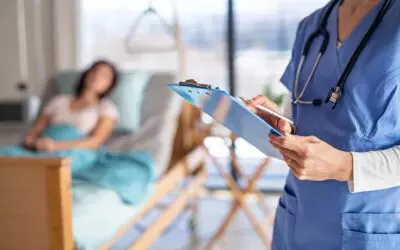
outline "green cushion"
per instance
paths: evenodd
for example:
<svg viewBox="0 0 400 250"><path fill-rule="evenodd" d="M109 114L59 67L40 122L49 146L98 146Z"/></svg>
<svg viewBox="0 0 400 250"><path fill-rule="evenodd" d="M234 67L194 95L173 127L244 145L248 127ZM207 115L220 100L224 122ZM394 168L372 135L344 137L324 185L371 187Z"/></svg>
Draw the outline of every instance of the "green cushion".
<svg viewBox="0 0 400 250"><path fill-rule="evenodd" d="M131 132L137 130L140 125L141 109L146 85L150 76L149 72L142 72L138 71L136 72L125 72L121 73L117 87L110 96L111 101L116 105L119 112L120 118L116 130L119 132ZM75 89L76 84L80 76L80 73L73 71L64 71L66 72L61 72L56 75L57 94L73 94Z"/></svg>

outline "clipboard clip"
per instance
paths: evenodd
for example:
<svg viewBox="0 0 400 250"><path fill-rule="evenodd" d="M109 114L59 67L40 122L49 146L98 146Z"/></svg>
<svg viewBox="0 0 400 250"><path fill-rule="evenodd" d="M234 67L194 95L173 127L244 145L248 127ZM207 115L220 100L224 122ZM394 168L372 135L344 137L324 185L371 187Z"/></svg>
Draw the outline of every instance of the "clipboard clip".
<svg viewBox="0 0 400 250"><path fill-rule="evenodd" d="M179 85L182 86L194 87L206 89L211 89L209 90L213 89L212 85L199 83L196 81L192 79L188 79L190 80L187 80L183 82L179 82ZM219 90L219 89L217 86L215 89Z"/></svg>

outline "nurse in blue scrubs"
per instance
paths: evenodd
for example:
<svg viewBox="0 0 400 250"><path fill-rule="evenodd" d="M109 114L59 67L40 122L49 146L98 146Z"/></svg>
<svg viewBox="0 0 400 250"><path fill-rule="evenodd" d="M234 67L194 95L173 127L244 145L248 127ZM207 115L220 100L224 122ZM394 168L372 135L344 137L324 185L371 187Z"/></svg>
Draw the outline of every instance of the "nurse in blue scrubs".
<svg viewBox="0 0 400 250"><path fill-rule="evenodd" d="M291 60L282 78L282 82L291 92L292 98L290 108L296 131L284 121L267 116L262 116L286 134L282 137L270 135L269 140L280 151L291 170L277 209L273 239L273 250L400 250L400 71L400 0L340 0L332 1L303 20L299 25ZM265 97L260 96L252 99L252 105L262 105L276 110L277 106Z"/></svg>

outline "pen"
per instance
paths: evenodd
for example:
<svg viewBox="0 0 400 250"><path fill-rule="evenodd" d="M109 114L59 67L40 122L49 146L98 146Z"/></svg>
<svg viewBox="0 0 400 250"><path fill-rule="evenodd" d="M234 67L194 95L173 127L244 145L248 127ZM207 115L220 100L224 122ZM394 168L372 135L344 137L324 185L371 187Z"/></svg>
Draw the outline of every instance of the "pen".
<svg viewBox="0 0 400 250"><path fill-rule="evenodd" d="M255 105L255 108L260 111L267 113L272 116L276 118L278 118L284 120L288 122L292 125L294 125L293 121L292 121L289 119L280 114L269 109L263 106L259 105ZM250 101L245 99L241 97L239 97L240 100L248 104L250 104Z"/></svg>

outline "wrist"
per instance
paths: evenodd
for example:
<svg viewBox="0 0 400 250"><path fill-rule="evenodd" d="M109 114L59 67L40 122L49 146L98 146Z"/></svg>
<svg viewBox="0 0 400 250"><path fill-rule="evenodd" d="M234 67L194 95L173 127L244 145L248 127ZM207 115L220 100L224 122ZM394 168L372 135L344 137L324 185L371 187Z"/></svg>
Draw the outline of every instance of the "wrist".
<svg viewBox="0 0 400 250"><path fill-rule="evenodd" d="M37 137L35 133L29 133L24 137L27 138L36 139Z"/></svg>
<svg viewBox="0 0 400 250"><path fill-rule="evenodd" d="M65 150L66 149L63 144L63 143L57 141L53 141L52 143L52 147L53 151Z"/></svg>
<svg viewBox="0 0 400 250"><path fill-rule="evenodd" d="M338 158L340 163L339 166L339 176L338 180L341 181L352 181L353 179L353 157L351 153L352 152L341 152L342 155Z"/></svg>

